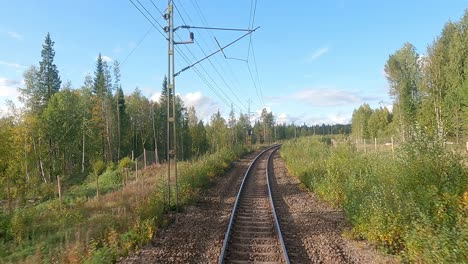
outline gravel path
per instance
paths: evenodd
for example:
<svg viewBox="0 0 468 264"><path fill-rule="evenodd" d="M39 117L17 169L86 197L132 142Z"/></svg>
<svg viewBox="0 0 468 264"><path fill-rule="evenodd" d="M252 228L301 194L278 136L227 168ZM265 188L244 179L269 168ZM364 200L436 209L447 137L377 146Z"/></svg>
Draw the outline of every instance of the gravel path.
<svg viewBox="0 0 468 264"><path fill-rule="evenodd" d="M172 216L175 220L167 229L162 231L154 237L151 243L139 251L134 255L121 260L120 263L217 263L221 250L229 218L242 178L250 162L258 153L258 152L235 162L233 167L225 176L215 178L212 186L202 195L195 206L187 206L183 212Z"/></svg>
<svg viewBox="0 0 468 264"><path fill-rule="evenodd" d="M302 190L298 179L289 175L284 162L276 152L273 157L273 171L270 166L270 171L274 173L270 178L273 191L276 190L274 196L275 206L278 212L281 229L284 230L284 237L291 263L397 263L396 259L384 256L363 242L352 241L342 237L343 230L348 227L345 220L343 212L333 208L316 197L313 193Z"/></svg>

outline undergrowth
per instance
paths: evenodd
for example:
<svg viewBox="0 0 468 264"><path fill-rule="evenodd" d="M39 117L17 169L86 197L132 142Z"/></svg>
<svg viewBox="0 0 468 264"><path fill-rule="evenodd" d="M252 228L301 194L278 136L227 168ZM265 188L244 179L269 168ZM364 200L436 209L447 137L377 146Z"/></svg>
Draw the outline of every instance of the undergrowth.
<svg viewBox="0 0 468 264"><path fill-rule="evenodd" d="M141 172L137 181L132 171L128 179L115 165L111 165L99 178L99 198L95 197L96 193L95 176L90 176L89 180L80 185L72 187L65 192L61 212L58 199L52 199L36 205L25 206L17 209L10 215L0 212L0 263L9 262L42 263L113 263L119 258L133 252L148 242L157 231L168 224L168 218L164 217L169 207L174 208L174 197L168 207L166 196L166 172L165 165ZM200 192L207 187L213 178L226 172L234 161L247 152L246 148L233 148L206 155L193 162L179 162L179 202L181 207L195 200ZM127 177L127 171L123 171Z"/></svg>
<svg viewBox="0 0 468 264"><path fill-rule="evenodd" d="M422 136L417 140L406 143L396 150L395 156L390 153L360 153L350 142L343 141L336 146L330 146L318 137L303 138L285 143L281 150L281 155L284 159L290 172L299 178L304 185L335 206L342 207L353 226L351 234L358 239L367 239L390 253L400 255L405 261L421 263L463 263L468 257L468 174L460 156L444 149L442 143L430 141Z"/></svg>

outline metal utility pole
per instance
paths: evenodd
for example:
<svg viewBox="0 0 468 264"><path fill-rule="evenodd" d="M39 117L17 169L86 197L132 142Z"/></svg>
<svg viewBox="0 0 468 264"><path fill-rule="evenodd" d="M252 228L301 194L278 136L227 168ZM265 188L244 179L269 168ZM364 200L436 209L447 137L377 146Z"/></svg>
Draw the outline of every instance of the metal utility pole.
<svg viewBox="0 0 468 264"><path fill-rule="evenodd" d="M169 209L171 204L171 168L173 165L173 172L175 183L175 199L176 211L178 208L179 203L178 199L177 156L176 125L176 105L175 82L175 78L181 73L189 69L216 54L223 51L226 48L230 46L246 36L256 31L259 27L252 29L213 28L211 27L199 27L186 25L174 27L174 0L168 0L167 12L163 16L167 22L167 26L163 28L166 34L167 32L168 50L168 61L167 94L166 98L167 102L167 174L167 197ZM189 65L177 72L175 72L175 66L174 49L175 45L186 44L190 44L194 43L194 36L193 32L189 32L189 40L177 42L175 40L175 31L181 28L188 29L193 28L211 30L240 31L245 31L246 33L233 41L199 60Z"/></svg>
<svg viewBox="0 0 468 264"><path fill-rule="evenodd" d="M175 82L175 69L174 46L177 44L189 44L193 43L193 33L190 32L190 40L183 42L175 42L174 25L173 0L168 0L168 4L167 13L164 14L164 19L167 20L168 24L163 30L167 33L168 47L168 64L167 93L166 97L167 101L167 164L167 184L168 192L167 196L169 209L171 202L171 166L173 166L173 171L175 183L175 199L176 211L179 204L178 195L179 192L177 166L177 147L176 124L176 105Z"/></svg>
<svg viewBox="0 0 468 264"><path fill-rule="evenodd" d="M248 135L248 145L250 149L252 146L252 135L253 133L251 123L251 113L250 106L251 102L252 102L250 98L249 97L248 104L248 119L249 123L248 132L247 131Z"/></svg>
<svg viewBox="0 0 468 264"><path fill-rule="evenodd" d="M172 109L170 104L175 105L174 92L174 78L173 73L174 69L173 65L174 57L174 42L173 38L174 34L173 25L173 8L172 1L170 0L168 2L167 12L164 18L167 20L168 24L166 32L167 32L168 48L168 67L167 90L166 100L167 102L167 137L166 141L167 145L167 179L168 205L170 209L171 203L171 165L174 164L174 174L176 178L176 206L178 206L177 173L176 141L175 132L176 132L175 125L175 106Z"/></svg>

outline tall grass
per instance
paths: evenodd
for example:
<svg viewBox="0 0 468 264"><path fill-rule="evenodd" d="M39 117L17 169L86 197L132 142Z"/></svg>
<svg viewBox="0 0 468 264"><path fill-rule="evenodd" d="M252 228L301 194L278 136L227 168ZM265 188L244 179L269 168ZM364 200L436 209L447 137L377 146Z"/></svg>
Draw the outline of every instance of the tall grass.
<svg viewBox="0 0 468 264"><path fill-rule="evenodd" d="M289 171L295 175L310 189L316 192L325 200L336 206L342 207L353 226L351 234L356 238L369 240L389 252L400 255L408 261L430 263L458 263L466 261L468 244L468 174L461 158L452 152L445 150L441 144L427 140L422 135L419 140L404 144L397 150L394 159L391 153L367 154L357 151L350 142L342 142L335 147L327 145L318 138L309 137L285 143L280 152L285 160Z"/></svg>
<svg viewBox="0 0 468 264"><path fill-rule="evenodd" d="M166 197L165 166L145 171L138 176L138 182L134 177L124 185L119 170L112 166L99 178L100 196L96 199L95 179L91 178L80 186L76 186L65 192L62 211L60 211L57 198L34 206L30 206L18 209L11 215L0 213L0 262L53 263L111 263L137 249L148 242L156 231L168 224L168 218L164 217L168 208ZM213 178L222 174L230 167L232 162L248 151L243 148L224 149L216 153L204 156L191 163L179 162L179 172L180 202L181 206L194 201L200 192L209 185Z"/></svg>

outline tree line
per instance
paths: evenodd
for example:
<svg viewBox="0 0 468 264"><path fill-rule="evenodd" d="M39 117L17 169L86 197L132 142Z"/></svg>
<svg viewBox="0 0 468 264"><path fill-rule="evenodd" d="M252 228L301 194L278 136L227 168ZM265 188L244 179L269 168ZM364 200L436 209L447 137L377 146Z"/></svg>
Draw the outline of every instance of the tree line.
<svg viewBox="0 0 468 264"><path fill-rule="evenodd" d="M59 175L67 185L82 182L93 170L93 165L99 162L109 165L117 162L124 157L137 157L147 150L155 151L155 163L163 162L167 156L166 144L167 88L167 78L162 81L160 97L158 101L153 101L144 96L138 88L128 95L124 94L121 82L120 62L107 63L99 53L96 61L94 73L86 75L83 85L73 88L71 82L62 82L57 65L54 62L55 53L51 36L47 34L42 48L39 66L30 66L24 73L24 86L19 88L20 100L24 105L20 108L11 107L12 114L0 118L0 182L7 189L7 197L39 196L43 194L40 186L52 186ZM194 107L185 107L181 98L176 96L176 116L178 160L190 160L208 152L214 152L233 145L262 144L270 144L278 140L314 134L349 133L349 126L344 125L298 126L291 124L276 124L273 113L263 109L259 119L252 123L249 113L240 113L237 117L232 107L226 120L219 111L212 115L208 124L199 119ZM1 197L6 198L3 191Z"/></svg>
<svg viewBox="0 0 468 264"><path fill-rule="evenodd" d="M428 47L425 55L418 54L415 47L409 43L405 43L402 47L389 57L385 66L385 72L390 88L390 94L393 99L393 108L391 112L386 108L371 109L366 103L354 111L352 119L352 132L361 139L392 135L398 136L403 140L410 140L422 132L431 138L438 139L450 139L458 143L468 136L468 10L465 10L464 16L459 21L446 23L441 33Z"/></svg>

